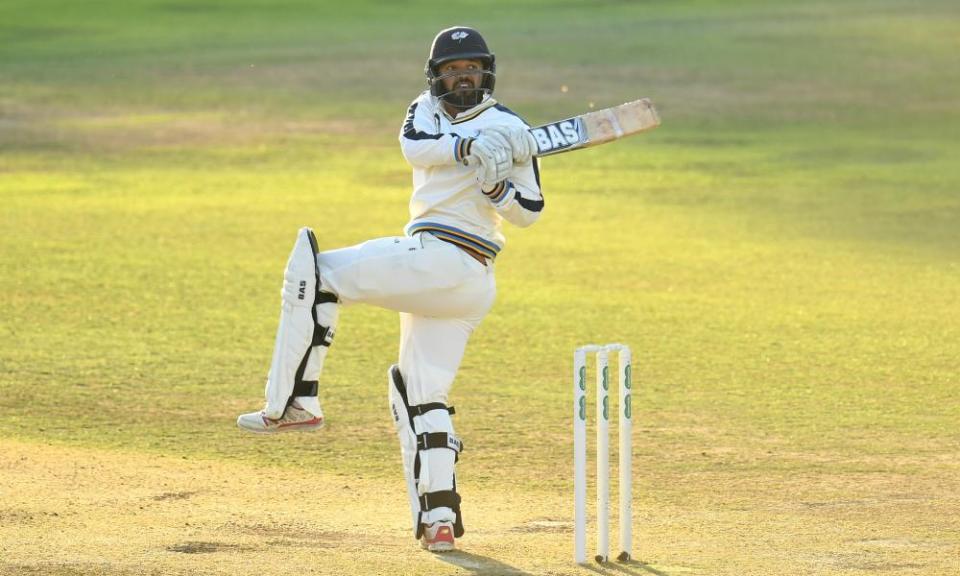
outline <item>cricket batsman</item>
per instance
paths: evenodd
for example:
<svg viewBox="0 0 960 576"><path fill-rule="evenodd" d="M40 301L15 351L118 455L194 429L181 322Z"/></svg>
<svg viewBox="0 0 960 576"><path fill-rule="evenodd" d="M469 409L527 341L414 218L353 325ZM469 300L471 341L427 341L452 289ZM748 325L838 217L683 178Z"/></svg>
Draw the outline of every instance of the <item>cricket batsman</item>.
<svg viewBox="0 0 960 576"><path fill-rule="evenodd" d="M238 427L251 432L270 434L284 431L320 429L325 422L318 394L320 373L335 334L340 306L364 303L398 311L400 318L399 361L387 370L389 402L399 438L414 534L424 548L434 552L450 551L464 531L454 466L464 446L454 431L448 397L469 338L495 302L495 259L504 246L502 220L525 228L537 220L543 209L535 142L522 119L493 98L496 75L495 57L478 31L466 26L443 29L433 40L425 70L428 88L409 105L399 135L401 151L413 170L413 192L409 205L410 218L402 236L375 239L350 247L321 252L312 229L300 229L284 272L279 326L265 390L266 408L238 417Z"/></svg>

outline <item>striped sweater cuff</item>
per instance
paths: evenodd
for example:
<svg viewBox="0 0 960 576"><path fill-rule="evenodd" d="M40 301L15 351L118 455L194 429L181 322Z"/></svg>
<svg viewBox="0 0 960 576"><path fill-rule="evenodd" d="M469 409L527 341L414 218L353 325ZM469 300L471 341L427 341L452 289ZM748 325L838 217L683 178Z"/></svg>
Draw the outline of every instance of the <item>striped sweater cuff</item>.
<svg viewBox="0 0 960 576"><path fill-rule="evenodd" d="M454 142L454 157L456 162L462 164L466 165L466 158L470 153L474 138L464 138L457 136Z"/></svg>
<svg viewBox="0 0 960 576"><path fill-rule="evenodd" d="M497 183L488 189L485 187L481 187L482 192L486 196L495 204L499 204L506 196L512 185L507 179Z"/></svg>

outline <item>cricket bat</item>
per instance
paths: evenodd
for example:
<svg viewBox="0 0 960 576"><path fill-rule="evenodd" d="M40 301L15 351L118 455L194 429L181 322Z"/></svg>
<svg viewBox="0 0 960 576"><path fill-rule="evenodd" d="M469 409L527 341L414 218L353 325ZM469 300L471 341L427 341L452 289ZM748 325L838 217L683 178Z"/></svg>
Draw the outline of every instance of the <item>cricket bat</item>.
<svg viewBox="0 0 960 576"><path fill-rule="evenodd" d="M546 124L528 129L537 142L538 150L536 156L540 157L598 145L653 129L660 125L660 119L651 101L645 98L609 108L586 113L568 119Z"/></svg>

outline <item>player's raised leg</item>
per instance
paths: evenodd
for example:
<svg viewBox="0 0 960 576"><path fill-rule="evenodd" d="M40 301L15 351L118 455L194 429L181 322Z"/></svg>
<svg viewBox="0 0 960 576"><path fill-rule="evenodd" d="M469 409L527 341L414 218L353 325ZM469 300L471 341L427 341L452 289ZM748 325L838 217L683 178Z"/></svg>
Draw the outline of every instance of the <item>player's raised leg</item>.
<svg viewBox="0 0 960 576"><path fill-rule="evenodd" d="M319 376L329 347L332 341L339 311L336 295L322 288L316 257L318 252L316 238L310 228L301 228L287 263L281 297L281 311L271 366L265 387L266 405L262 411L240 415L237 422L240 428L257 433L272 433L284 431L317 429L323 426L324 420L318 396Z"/></svg>

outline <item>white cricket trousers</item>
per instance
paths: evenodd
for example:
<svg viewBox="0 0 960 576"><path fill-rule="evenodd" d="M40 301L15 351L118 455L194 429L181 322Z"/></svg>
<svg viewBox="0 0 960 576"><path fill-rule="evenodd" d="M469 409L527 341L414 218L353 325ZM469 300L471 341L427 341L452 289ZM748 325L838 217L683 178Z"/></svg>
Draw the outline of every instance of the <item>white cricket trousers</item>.
<svg viewBox="0 0 960 576"><path fill-rule="evenodd" d="M317 257L323 289L335 293L345 307L360 302L400 312L400 334L399 367L406 384L410 404L447 402L447 397L462 359L469 337L493 305L496 289L493 263L482 264L455 246L425 232L411 237L393 237L374 239L352 247L322 252Z"/></svg>

